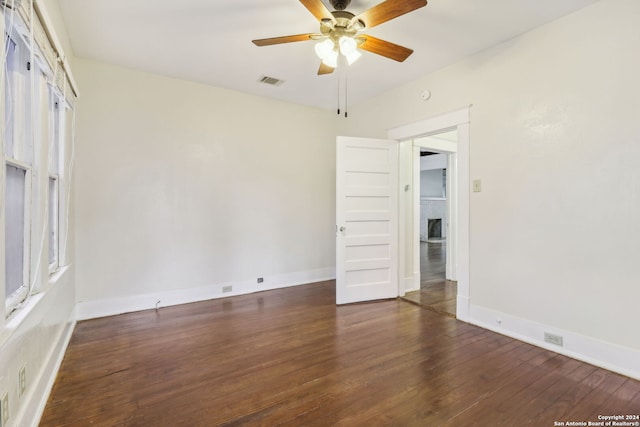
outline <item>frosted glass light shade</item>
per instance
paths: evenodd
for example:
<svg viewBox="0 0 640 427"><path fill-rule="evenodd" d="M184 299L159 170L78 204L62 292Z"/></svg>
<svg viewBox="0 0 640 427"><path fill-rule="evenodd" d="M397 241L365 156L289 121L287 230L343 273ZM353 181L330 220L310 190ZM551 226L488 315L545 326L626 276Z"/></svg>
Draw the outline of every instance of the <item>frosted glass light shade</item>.
<svg viewBox="0 0 640 427"><path fill-rule="evenodd" d="M345 55L346 59L347 59L348 65L351 65L358 59L363 55L355 49L353 52L348 55Z"/></svg>
<svg viewBox="0 0 640 427"><path fill-rule="evenodd" d="M337 67L338 53L335 49L329 52L329 53L322 61L325 65L330 67L335 68Z"/></svg>
<svg viewBox="0 0 640 427"><path fill-rule="evenodd" d="M314 48L316 53L319 58L323 60L334 51L334 46L335 48L333 41L330 39L324 39L326 40L316 43L316 44Z"/></svg>
<svg viewBox="0 0 640 427"><path fill-rule="evenodd" d="M357 43L353 38L344 36L339 39L340 52L346 57L355 52L356 52L357 47Z"/></svg>

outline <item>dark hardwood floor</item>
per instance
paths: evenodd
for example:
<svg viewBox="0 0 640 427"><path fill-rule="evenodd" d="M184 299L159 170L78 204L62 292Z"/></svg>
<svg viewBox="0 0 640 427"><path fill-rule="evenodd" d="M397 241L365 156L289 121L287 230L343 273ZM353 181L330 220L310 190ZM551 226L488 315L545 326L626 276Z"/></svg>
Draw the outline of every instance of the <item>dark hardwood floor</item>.
<svg viewBox="0 0 640 427"><path fill-rule="evenodd" d="M451 317L456 317L457 290L457 282L446 280L445 276L446 268L446 240L437 243L431 242L420 242L420 264L421 278L420 289L416 291L407 292L403 298L408 301L423 307Z"/></svg>
<svg viewBox="0 0 640 427"><path fill-rule="evenodd" d="M41 421L41 426L334 426L521 426L553 426L555 421L597 421L598 414L640 414L640 382L417 307L400 299L336 307L334 282L315 284L78 322Z"/></svg>

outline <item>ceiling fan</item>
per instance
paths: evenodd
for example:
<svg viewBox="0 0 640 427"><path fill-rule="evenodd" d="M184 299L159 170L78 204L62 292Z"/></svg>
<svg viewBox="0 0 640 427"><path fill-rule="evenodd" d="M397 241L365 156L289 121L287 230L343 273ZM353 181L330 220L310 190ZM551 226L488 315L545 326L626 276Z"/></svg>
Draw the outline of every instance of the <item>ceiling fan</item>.
<svg viewBox="0 0 640 427"><path fill-rule="evenodd" d="M427 5L427 0L386 0L358 15L352 13L345 10L352 0L329 0L335 11L330 11L321 0L299 0L320 22L320 33L310 33L253 40L254 45L265 46L286 43L313 40L319 41L315 47L316 54L322 61L318 71L318 75L329 74L333 72L337 66L339 53L351 64L361 56L357 48L401 62L412 54L414 50L359 32L376 26Z"/></svg>

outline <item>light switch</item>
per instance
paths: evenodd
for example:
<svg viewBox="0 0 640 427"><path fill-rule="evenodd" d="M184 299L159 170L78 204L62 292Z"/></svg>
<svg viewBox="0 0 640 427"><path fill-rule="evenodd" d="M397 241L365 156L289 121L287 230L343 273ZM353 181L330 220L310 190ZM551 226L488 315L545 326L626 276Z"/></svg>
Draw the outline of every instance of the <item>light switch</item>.
<svg viewBox="0 0 640 427"><path fill-rule="evenodd" d="M481 180L479 179L473 181L473 192L481 192Z"/></svg>

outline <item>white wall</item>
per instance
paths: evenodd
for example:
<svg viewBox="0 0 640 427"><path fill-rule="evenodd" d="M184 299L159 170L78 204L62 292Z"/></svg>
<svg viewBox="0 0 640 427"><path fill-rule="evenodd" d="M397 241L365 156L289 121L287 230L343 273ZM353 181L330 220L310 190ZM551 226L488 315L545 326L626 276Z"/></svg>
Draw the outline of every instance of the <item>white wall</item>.
<svg viewBox="0 0 640 427"><path fill-rule="evenodd" d="M341 121L340 134L385 137L388 129L472 104L470 151L471 179L482 179L482 192L470 195L470 285L472 322L539 343L545 330L565 335L565 352L640 377L640 335L635 330L640 293L638 256L640 252L640 174L637 166L640 162L640 86L636 77L640 74L640 3L635 0L603 0L591 6L359 105L350 107L349 121ZM420 101L417 95L425 87L434 94L429 102ZM606 233L599 233L602 224L611 224Z"/></svg>
<svg viewBox="0 0 640 427"><path fill-rule="evenodd" d="M422 197L443 197L444 195L443 174L442 169L435 169L431 170L423 170L420 172L421 176L420 191Z"/></svg>
<svg viewBox="0 0 640 427"><path fill-rule="evenodd" d="M33 288L38 290L26 303L7 318L0 315L0 396L9 393L9 418L6 427L23 426L35 426L44 407L75 323L75 303L73 227L73 195L71 180L67 180L66 187L61 189L61 194L71 195L63 203L69 203L68 237L65 253L67 266L51 278L48 273L48 246L45 241L48 231L44 216L46 198L42 197L32 221L31 228L33 278ZM46 106L47 90L43 84L40 88L45 101L42 110L41 130L34 160L45 172L48 161L48 114ZM62 40L67 40L65 28L60 18L57 1L45 0L43 4L49 14L56 33ZM34 194L45 194L48 183L48 174L44 172L34 177ZM62 149L64 153L64 175L68 174L71 160L71 145L68 139ZM25 367L26 379L26 391L21 397L18 386L18 372L21 367ZM5 220L0 212L0 242L4 239ZM73 54L67 42L63 48L71 61ZM0 244L0 263L4 266L4 244ZM0 279L4 290L4 270L0 268ZM67 128L70 129L72 115L68 114ZM0 207L5 202L0 200ZM4 171L4 157L2 167Z"/></svg>
<svg viewBox="0 0 640 427"><path fill-rule="evenodd" d="M76 59L76 76L84 96L77 120L78 143L76 161L77 289L80 319L153 307L159 299L159 306L222 296L222 286L233 285L233 294L335 278L335 122L333 113L84 60ZM264 283L256 284L257 277L264 277Z"/></svg>

